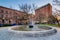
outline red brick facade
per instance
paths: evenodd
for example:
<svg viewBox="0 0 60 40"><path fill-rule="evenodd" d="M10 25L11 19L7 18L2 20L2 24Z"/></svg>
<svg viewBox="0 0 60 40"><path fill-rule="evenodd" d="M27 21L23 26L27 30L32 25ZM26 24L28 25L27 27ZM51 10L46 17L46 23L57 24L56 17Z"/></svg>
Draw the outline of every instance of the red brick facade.
<svg viewBox="0 0 60 40"><path fill-rule="evenodd" d="M0 24L14 24L14 23L18 24L23 23L24 24L28 23L30 17L30 20L32 18L32 14L27 14L23 12L12 9L0 6ZM39 18L40 20L40 16L45 16L44 17L44 20L41 21L47 20L48 17L52 15L52 6L49 4L46 5L41 7L35 10L35 15L33 15L33 20L36 21L40 21ZM42 14L43 15L41 15L41 14Z"/></svg>
<svg viewBox="0 0 60 40"><path fill-rule="evenodd" d="M39 21L39 16L44 16L45 17L44 20L47 21L47 18L52 15L52 6L49 4L46 5L41 7L35 10L35 20L38 21ZM42 19L42 21L43 21L43 20Z"/></svg>
<svg viewBox="0 0 60 40"><path fill-rule="evenodd" d="M29 17L26 16L27 14L23 12L12 9L0 6L0 24L10 24L17 23L15 24L22 23L27 23L28 20L26 19Z"/></svg>

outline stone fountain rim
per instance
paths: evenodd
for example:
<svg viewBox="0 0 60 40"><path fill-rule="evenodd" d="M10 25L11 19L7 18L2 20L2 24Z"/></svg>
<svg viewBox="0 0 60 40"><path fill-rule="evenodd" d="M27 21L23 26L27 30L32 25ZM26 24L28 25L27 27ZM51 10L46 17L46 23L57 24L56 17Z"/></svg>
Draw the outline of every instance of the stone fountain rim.
<svg viewBox="0 0 60 40"><path fill-rule="evenodd" d="M48 30L38 31L21 31L13 30L12 28L17 26L13 26L7 30L9 30L9 31L17 33L46 33L51 32L55 30L52 26L46 26L52 28Z"/></svg>

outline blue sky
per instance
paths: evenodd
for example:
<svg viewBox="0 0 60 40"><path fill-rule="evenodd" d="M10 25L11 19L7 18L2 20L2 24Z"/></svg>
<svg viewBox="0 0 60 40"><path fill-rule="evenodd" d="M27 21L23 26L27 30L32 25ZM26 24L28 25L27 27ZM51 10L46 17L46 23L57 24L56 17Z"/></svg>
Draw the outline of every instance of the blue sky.
<svg viewBox="0 0 60 40"><path fill-rule="evenodd" d="M8 8L12 7L14 9L19 9L18 4L23 4L27 3L30 4L34 4L38 6L39 7L40 7L48 3L52 3L52 0L0 0L0 6L8 7Z"/></svg>

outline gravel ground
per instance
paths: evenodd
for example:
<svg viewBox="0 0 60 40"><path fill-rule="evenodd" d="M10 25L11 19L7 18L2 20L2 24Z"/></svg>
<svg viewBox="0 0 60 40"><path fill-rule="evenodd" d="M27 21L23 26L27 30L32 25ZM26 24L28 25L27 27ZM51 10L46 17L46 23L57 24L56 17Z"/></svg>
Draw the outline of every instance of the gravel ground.
<svg viewBox="0 0 60 40"><path fill-rule="evenodd" d="M60 40L60 28L55 27L53 27L57 29L57 33L56 34L44 37L18 37L21 35L17 36L14 34L13 36L13 34L8 32L8 28L10 27L6 28L8 27L4 28L6 27L1 27L0 30L0 40Z"/></svg>

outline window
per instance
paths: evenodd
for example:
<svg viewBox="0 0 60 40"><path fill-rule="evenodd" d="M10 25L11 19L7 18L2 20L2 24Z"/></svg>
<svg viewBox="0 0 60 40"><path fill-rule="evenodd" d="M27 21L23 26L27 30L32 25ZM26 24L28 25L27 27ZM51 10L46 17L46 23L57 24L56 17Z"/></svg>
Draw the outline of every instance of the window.
<svg viewBox="0 0 60 40"><path fill-rule="evenodd" d="M8 12L11 14L13 12Z"/></svg>
<svg viewBox="0 0 60 40"><path fill-rule="evenodd" d="M17 19L20 19L20 17L17 17Z"/></svg>
<svg viewBox="0 0 60 40"><path fill-rule="evenodd" d="M3 18L3 15L0 15L0 18Z"/></svg>
<svg viewBox="0 0 60 40"><path fill-rule="evenodd" d="M0 13L3 13L5 11L1 10L0 9Z"/></svg>
<svg viewBox="0 0 60 40"><path fill-rule="evenodd" d="M16 19L17 19L17 16L12 17Z"/></svg>
<svg viewBox="0 0 60 40"><path fill-rule="evenodd" d="M8 11L5 11L6 14L8 14Z"/></svg>

